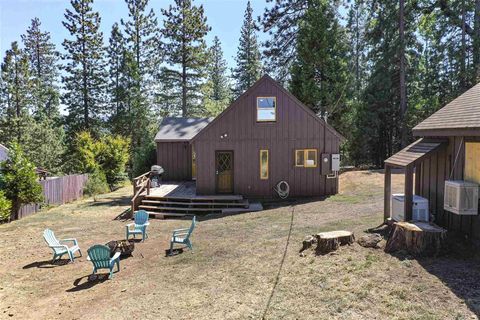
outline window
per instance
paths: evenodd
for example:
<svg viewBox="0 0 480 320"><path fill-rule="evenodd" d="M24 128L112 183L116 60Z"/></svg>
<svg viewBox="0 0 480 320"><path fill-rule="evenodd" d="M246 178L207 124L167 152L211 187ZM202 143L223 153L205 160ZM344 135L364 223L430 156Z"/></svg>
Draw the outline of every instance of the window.
<svg viewBox="0 0 480 320"><path fill-rule="evenodd" d="M465 142L465 169L464 176L465 180L477 183L480 183L480 143L472 142Z"/></svg>
<svg viewBox="0 0 480 320"><path fill-rule="evenodd" d="M268 154L268 150L260 150L260 179L264 180L268 179L269 173L269 168L268 170L269 163Z"/></svg>
<svg viewBox="0 0 480 320"><path fill-rule="evenodd" d="M276 120L276 97L257 97L257 121L260 122L275 122Z"/></svg>
<svg viewBox="0 0 480 320"><path fill-rule="evenodd" d="M295 150L295 166L298 167L317 167L317 150L315 149L301 149L299 150Z"/></svg>

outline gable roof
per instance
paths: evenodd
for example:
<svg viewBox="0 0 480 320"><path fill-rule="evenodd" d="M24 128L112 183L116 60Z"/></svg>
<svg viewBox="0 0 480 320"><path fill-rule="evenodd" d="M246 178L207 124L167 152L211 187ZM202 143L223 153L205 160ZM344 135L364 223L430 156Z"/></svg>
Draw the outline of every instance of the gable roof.
<svg viewBox="0 0 480 320"><path fill-rule="evenodd" d="M347 140L322 118L321 118L310 109L306 106L292 94L267 74L265 74L258 80L248 89L234 101L224 110L216 117L197 135L191 140L193 142L206 131L208 130L208 128L218 121L235 107L238 101L244 96L248 94L263 82L267 81L271 83L276 87L283 92L290 98L296 102L300 107L317 121L326 127L327 131L328 130L338 138L343 141Z"/></svg>
<svg viewBox="0 0 480 320"><path fill-rule="evenodd" d="M467 91L455 99L413 128L413 134L417 136L436 136L467 135L480 135L480 84L477 84Z"/></svg>
<svg viewBox="0 0 480 320"><path fill-rule="evenodd" d="M162 120L158 131L155 137L155 142L170 142L185 141L189 141L193 138L213 120L213 118L191 118L171 117L167 117Z"/></svg>

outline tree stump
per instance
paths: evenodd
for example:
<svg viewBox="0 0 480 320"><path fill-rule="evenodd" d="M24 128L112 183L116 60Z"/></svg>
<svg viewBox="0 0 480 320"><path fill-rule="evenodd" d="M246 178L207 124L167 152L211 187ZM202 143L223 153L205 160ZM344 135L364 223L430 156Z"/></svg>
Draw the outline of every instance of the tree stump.
<svg viewBox="0 0 480 320"><path fill-rule="evenodd" d="M405 250L413 255L422 255L426 256L431 255L437 256L445 246L447 233L448 231L434 224L430 224L425 222L395 222L393 228L391 235L387 241L384 251L388 253L400 250Z"/></svg>
<svg viewBox="0 0 480 320"><path fill-rule="evenodd" d="M316 254L322 255L338 249L340 245L352 244L355 240L353 233L348 231L332 231L330 232L326 232L320 233L316 235L317 241Z"/></svg>
<svg viewBox="0 0 480 320"><path fill-rule="evenodd" d="M300 253L309 248L316 242L316 238L313 236L306 236L302 243L302 247L299 252L301 252Z"/></svg>

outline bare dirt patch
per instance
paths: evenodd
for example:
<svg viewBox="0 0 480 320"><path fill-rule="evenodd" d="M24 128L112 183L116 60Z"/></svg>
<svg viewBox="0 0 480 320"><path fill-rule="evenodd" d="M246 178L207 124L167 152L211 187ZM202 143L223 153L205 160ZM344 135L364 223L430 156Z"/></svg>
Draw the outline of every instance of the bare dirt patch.
<svg viewBox="0 0 480 320"><path fill-rule="evenodd" d="M152 220L149 230L149 239L144 243L137 243L132 257L121 260L121 271L111 280L87 281L93 267L83 256L73 264L50 264L51 254L41 236L44 227L52 228L59 237L76 237L85 255L86 249L94 244L123 239L126 222L114 219L128 207L131 187L101 197L97 203L87 199L52 209L0 227L0 318L39 319L133 319L260 319L264 314L266 319L476 319L480 312L480 270L477 260L454 256L417 260L407 256L391 256L378 249L364 248L357 244L342 247L334 253L319 257L311 254L301 258L298 253L305 235L339 229L352 230L358 238L369 228L378 225L382 220L383 175L379 172L348 172L340 176L340 194L321 201L295 204L290 240L281 270L277 279L290 228L293 205L253 213L201 220L193 234L194 253L187 250L173 257L165 257L172 229L189 226L189 220ZM403 175L393 175L394 192L402 190Z"/></svg>

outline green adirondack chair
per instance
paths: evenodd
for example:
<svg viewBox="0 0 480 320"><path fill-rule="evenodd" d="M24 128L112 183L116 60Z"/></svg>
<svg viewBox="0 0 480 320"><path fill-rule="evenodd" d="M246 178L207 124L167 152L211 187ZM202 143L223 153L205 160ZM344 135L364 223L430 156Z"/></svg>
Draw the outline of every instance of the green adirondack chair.
<svg viewBox="0 0 480 320"><path fill-rule="evenodd" d="M87 250L88 254L88 258L93 264L93 275L100 269L109 269L110 272L109 277L110 280L113 276L113 270L115 265L117 265L117 272L120 271L120 264L119 266L120 258L120 252L116 252L112 258L110 255L110 250L107 246L103 245L94 245Z"/></svg>
<svg viewBox="0 0 480 320"><path fill-rule="evenodd" d="M53 263L58 259L62 257L63 255L68 254L70 261L74 263L74 255L77 250L82 257L82 254L77 241L75 238L65 239L58 240L55 236L53 231L49 229L45 229L43 235L46 242L53 252L53 256L52 263ZM66 245L66 243L70 242L74 245L70 246Z"/></svg>
<svg viewBox="0 0 480 320"><path fill-rule="evenodd" d="M174 244L176 243L185 245L193 251L193 247L191 242L190 237L195 227L196 223L196 216L194 216L192 220L191 226L188 228L178 229L174 230L172 236L170 244L170 254L172 254Z"/></svg>
<svg viewBox="0 0 480 320"><path fill-rule="evenodd" d="M126 238L128 241L128 239L131 234L135 238L136 233L137 234L141 234L142 236L142 241L145 241L146 238L148 238L147 229L148 224L149 226L148 218L149 220L149 214L144 210L140 210L135 213L134 219L134 223L131 223L126 226Z"/></svg>

